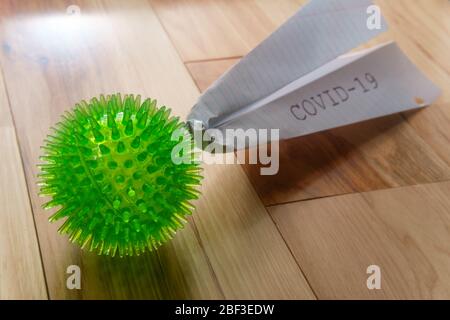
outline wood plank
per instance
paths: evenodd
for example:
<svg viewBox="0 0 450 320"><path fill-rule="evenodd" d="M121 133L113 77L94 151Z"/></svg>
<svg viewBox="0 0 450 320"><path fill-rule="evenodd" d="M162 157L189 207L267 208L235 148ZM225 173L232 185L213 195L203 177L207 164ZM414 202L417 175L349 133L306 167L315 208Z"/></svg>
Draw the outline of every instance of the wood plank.
<svg viewBox="0 0 450 320"><path fill-rule="evenodd" d="M388 38L396 41L408 56L419 68L423 72L442 89L442 95L438 103L449 103L450 101L450 60L447 53L450 51L450 19L448 19L448 13L450 10L450 2L445 0L402 0L398 1L380 0L375 0L379 5L389 24L390 28L386 36ZM378 43L384 39L382 38L372 43Z"/></svg>
<svg viewBox="0 0 450 320"><path fill-rule="evenodd" d="M21 160L14 127L11 116L3 78L0 73L0 165L0 300L13 299L47 299L47 295L44 275L34 223Z"/></svg>
<svg viewBox="0 0 450 320"><path fill-rule="evenodd" d="M312 200L271 207L269 210L301 266L319 299L401 299L450 299L450 214L448 210L450 206L450 181L417 186L413 186ZM365 284L369 275L365 272L370 265L378 265L381 269L381 290L369 290Z"/></svg>
<svg viewBox="0 0 450 320"><path fill-rule="evenodd" d="M227 59L224 59L208 61L196 62L187 63L185 64L197 86L200 91L203 92L216 80L224 73L236 63L241 59L239 58L231 58Z"/></svg>
<svg viewBox="0 0 450 320"><path fill-rule="evenodd" d="M418 113L405 113L405 118L419 136L429 144L433 149L446 163L450 165L450 150L447 146L450 140L450 133L448 129L450 121L450 61L447 54L450 50L450 20L447 15L450 10L450 3L444 0L420 1L414 6L404 6L400 3L394 6L385 0L380 3L389 21L394 21L395 25L391 32L393 39L399 42L412 61L442 89L442 94L437 104ZM389 10L384 9L393 7Z"/></svg>
<svg viewBox="0 0 450 320"><path fill-rule="evenodd" d="M243 56L252 49L292 15L307 0L289 0L285 1L259 0L242 1L238 0L221 0L213 1L191 0L149 0L181 56L184 62L188 62L226 57Z"/></svg>
<svg viewBox="0 0 450 320"><path fill-rule="evenodd" d="M185 116L198 97L198 91L150 7L148 2L143 0L122 1L110 0L99 3L88 1L78 1L82 14L74 19L65 15L65 1L50 1L42 2L1 3L5 23L1 36L3 47L1 58L9 88L13 113L16 120L21 148L25 158L26 170L42 248L50 295L53 298L253 298L310 298L314 297L293 258L270 218L239 166L206 166L203 196L197 203L198 208L187 226L175 238L171 243L154 253L135 258L117 259L101 257L81 251L56 233L57 225L50 225L46 220L50 213L41 211L40 206L44 201L35 196L37 191L34 183L39 147L50 124L55 122L63 111L81 99L104 93L119 92L141 93L146 96L159 98L160 103L171 106L176 114ZM70 291L65 288L66 267L72 264L78 264L82 270L82 291ZM224 234L223 239L217 239L218 234Z"/></svg>
<svg viewBox="0 0 450 320"><path fill-rule="evenodd" d="M260 203L256 200L257 196L241 169L236 165L220 165L218 166L205 166L205 174L208 178L203 184L202 190L203 196L202 201L198 201L198 213L195 220L203 244L227 298L234 299L310 299L315 298L289 253L283 240L277 232L272 220ZM230 206L234 206L235 210L230 210ZM210 211L214 208L214 214Z"/></svg>
<svg viewBox="0 0 450 320"><path fill-rule="evenodd" d="M390 26L391 31L360 47L366 47L390 40L395 40L415 64L443 89L443 94L435 105L418 112L409 112L332 130L326 132L284 141L280 145L280 172L274 176L261 176L259 167L253 165L243 166L257 192L266 206L305 199L424 183L449 180L450 150L447 146L450 140L450 134L447 129L450 122L450 76L450 63L445 54L450 50L450 21L445 14L450 8L448 1L437 0L412 2L408 0L395 1L377 1ZM205 89L230 67L228 59L186 64L201 91ZM231 59L234 63L238 59Z"/></svg>

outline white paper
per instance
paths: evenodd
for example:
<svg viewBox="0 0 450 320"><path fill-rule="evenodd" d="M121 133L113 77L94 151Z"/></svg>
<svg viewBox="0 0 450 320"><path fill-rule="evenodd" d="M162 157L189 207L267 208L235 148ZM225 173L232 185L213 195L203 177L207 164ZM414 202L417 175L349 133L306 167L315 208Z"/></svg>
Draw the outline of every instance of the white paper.
<svg viewBox="0 0 450 320"><path fill-rule="evenodd" d="M309 82L302 78L289 85L289 90L283 88L266 99L259 101L255 107L248 108L249 112L241 114L233 119L217 126L218 129L253 129L280 128L280 139L295 137L403 111L423 107L432 103L440 95L440 90L417 70L415 66L407 59L395 43L390 43L360 54L337 59L310 74L308 78ZM257 142L252 140L251 145Z"/></svg>

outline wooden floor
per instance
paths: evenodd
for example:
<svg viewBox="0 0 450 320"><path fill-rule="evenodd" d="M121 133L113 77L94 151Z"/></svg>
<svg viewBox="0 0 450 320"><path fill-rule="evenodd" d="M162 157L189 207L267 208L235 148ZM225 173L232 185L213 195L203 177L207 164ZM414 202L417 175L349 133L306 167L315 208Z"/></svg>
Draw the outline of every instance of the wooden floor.
<svg viewBox="0 0 450 320"><path fill-rule="evenodd" d="M197 209L187 225L172 242L154 253L135 258L107 258L82 251L55 232L59 225L50 225L47 220L51 213L40 209L45 200L37 197L36 174L42 140L61 114L79 100L110 92L136 93L155 98L185 117L203 90L295 12L307 0L129 0L60 0L30 1L6 0L0 2L0 197L0 299L22 298L29 299L215 298L244 299L426 298L450 298L450 3L445 0L378 0L391 30L365 46L393 39L422 71L443 89L443 94L434 105L421 111L405 113L282 142L280 146L280 172L274 176L260 176L257 166L205 165L201 199L196 202ZM67 267L78 264L82 274L82 290L66 289ZM368 265L381 266L382 290L367 290ZM76 5L81 10L79 15L67 16L69 4Z"/></svg>

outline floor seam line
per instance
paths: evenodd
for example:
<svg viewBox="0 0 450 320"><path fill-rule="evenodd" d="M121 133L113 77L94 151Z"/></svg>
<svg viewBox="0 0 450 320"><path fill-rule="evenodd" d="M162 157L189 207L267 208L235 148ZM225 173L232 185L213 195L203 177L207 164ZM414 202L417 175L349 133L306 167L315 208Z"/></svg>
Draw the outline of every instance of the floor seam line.
<svg viewBox="0 0 450 320"><path fill-rule="evenodd" d="M0 75L3 79L3 85L6 95L8 106L13 128L17 150L19 154L21 169L23 176L28 197L28 204L30 208L33 222L34 229L36 237L38 249L45 286L46 295L48 300L51 300L47 277L44 262L40 241L37 225L35 217L35 211L31 200L31 196L28 179L26 174L25 167L24 159L22 153L18 136L16 124L14 115L12 111L12 107L11 103L10 94L7 86L6 79L3 67L0 60Z"/></svg>

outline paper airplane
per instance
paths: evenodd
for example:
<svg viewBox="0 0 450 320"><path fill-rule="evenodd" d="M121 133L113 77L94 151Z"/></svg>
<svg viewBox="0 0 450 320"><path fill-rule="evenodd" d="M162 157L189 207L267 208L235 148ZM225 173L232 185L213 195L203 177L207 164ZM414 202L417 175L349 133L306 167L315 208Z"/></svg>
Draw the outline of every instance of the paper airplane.
<svg viewBox="0 0 450 320"><path fill-rule="evenodd" d="M379 28L369 28L367 23L369 15L367 10L373 3L368 0L312 0L206 90L188 116L189 123L201 124L204 129L217 129L223 132L227 129L279 129L279 139L285 139L308 134L369 119L429 105L439 96L440 90L419 71L393 42L355 53L342 55L386 30L387 24L381 16ZM253 140L250 145L268 142Z"/></svg>

